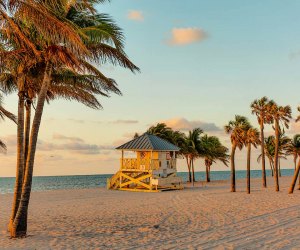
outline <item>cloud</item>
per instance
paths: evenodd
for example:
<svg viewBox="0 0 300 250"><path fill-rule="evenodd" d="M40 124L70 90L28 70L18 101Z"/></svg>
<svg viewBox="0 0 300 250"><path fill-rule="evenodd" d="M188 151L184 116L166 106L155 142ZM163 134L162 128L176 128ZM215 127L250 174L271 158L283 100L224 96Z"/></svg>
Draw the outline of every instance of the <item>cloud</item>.
<svg viewBox="0 0 300 250"><path fill-rule="evenodd" d="M61 140L75 142L84 142L84 140L78 137L70 137L59 134L53 134L53 139L57 140Z"/></svg>
<svg viewBox="0 0 300 250"><path fill-rule="evenodd" d="M112 121L109 123L118 124L135 124L139 122L136 120L114 120L116 121Z"/></svg>
<svg viewBox="0 0 300 250"><path fill-rule="evenodd" d="M127 17L128 19L141 22L142 21L144 21L144 16L142 11L136 10L130 10L128 13Z"/></svg>
<svg viewBox="0 0 300 250"><path fill-rule="evenodd" d="M206 32L201 29L197 28L173 28L171 32L171 36L168 41L169 46L170 45L177 46L181 46L190 44L194 43L199 42L207 38L207 36Z"/></svg>
<svg viewBox="0 0 300 250"><path fill-rule="evenodd" d="M196 120L194 121L188 121L187 119L183 118L174 118L168 120L162 121L160 121L164 123L168 126L175 130L179 130L186 131L196 128L200 128L204 130L205 132L220 131L222 130L213 123L209 123L201 121Z"/></svg>
<svg viewBox="0 0 300 250"><path fill-rule="evenodd" d="M57 151L55 150L61 151L61 150L65 151L69 151L73 153L86 154L100 154L102 150L110 150L114 148L112 146L102 145L90 144L82 142L83 143L73 142L61 144L50 143L40 140L38 142L37 149L40 151Z"/></svg>

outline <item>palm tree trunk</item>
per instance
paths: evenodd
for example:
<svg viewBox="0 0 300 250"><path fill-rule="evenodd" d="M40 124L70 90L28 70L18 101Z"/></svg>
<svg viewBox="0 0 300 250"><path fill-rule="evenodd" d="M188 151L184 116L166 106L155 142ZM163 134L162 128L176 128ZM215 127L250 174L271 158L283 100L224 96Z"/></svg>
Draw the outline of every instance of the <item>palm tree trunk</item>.
<svg viewBox="0 0 300 250"><path fill-rule="evenodd" d="M231 192L236 192L236 187L235 170L235 157L236 145L235 142L232 146L231 157Z"/></svg>
<svg viewBox="0 0 300 250"><path fill-rule="evenodd" d="M30 140L29 145L28 156L26 161L25 174L22 189L22 193L20 202L16 216L12 227L11 234L13 238L26 236L27 230L27 219L28 209L31 191L32 183L33 170L36 148L38 136L44 105L46 99L47 91L49 87L51 80L51 64L48 62L45 70L44 77L41 89L39 94L35 113L32 125Z"/></svg>
<svg viewBox="0 0 300 250"><path fill-rule="evenodd" d="M281 161L279 157L278 162L278 167L279 177L281 177Z"/></svg>
<svg viewBox="0 0 300 250"><path fill-rule="evenodd" d="M272 158L269 158L269 162L271 171L272 178L274 175L274 171L273 170L274 168L273 167Z"/></svg>
<svg viewBox="0 0 300 250"><path fill-rule="evenodd" d="M192 157L191 161L192 171L192 181L194 187L195 178L194 165L194 160Z"/></svg>
<svg viewBox="0 0 300 250"><path fill-rule="evenodd" d="M207 163L206 166L206 181L208 182L212 181L210 179L210 167Z"/></svg>
<svg viewBox="0 0 300 250"><path fill-rule="evenodd" d="M192 182L191 167L188 155L186 158L186 160L188 168L189 182L191 183Z"/></svg>
<svg viewBox="0 0 300 250"><path fill-rule="evenodd" d="M27 99L25 108L26 106L25 130L24 148L24 155L25 165L26 163L26 162L28 154L29 140L30 136L30 132L31 116L31 109L32 101Z"/></svg>
<svg viewBox="0 0 300 250"><path fill-rule="evenodd" d="M299 159L297 167L295 171L293 179L289 190L289 194L292 194L294 190L296 183L299 173L300 169L300 159Z"/></svg>
<svg viewBox="0 0 300 250"><path fill-rule="evenodd" d="M279 127L279 123L278 119L275 119L275 147L274 164L274 170L275 188L278 193L280 191L279 186L279 180L278 169L279 151L279 140L280 134Z"/></svg>
<svg viewBox="0 0 300 250"><path fill-rule="evenodd" d="M247 193L250 194L250 172L251 156L251 143L248 143L247 161Z"/></svg>
<svg viewBox="0 0 300 250"><path fill-rule="evenodd" d="M24 98L23 83L22 83L18 85L21 90L20 90L18 95L19 101L18 99L18 104L17 137L17 156L16 177L15 184L13 201L11 215L8 227L8 229L10 232L18 209L21 197L22 189L23 178L24 168L24 114Z"/></svg>
<svg viewBox="0 0 300 250"><path fill-rule="evenodd" d="M264 133L264 125L263 121L264 122L263 118L261 118L261 122L260 126L261 130L260 136L261 134L261 146L262 162L262 175L263 187L266 188L267 188L266 174L265 161L265 150Z"/></svg>

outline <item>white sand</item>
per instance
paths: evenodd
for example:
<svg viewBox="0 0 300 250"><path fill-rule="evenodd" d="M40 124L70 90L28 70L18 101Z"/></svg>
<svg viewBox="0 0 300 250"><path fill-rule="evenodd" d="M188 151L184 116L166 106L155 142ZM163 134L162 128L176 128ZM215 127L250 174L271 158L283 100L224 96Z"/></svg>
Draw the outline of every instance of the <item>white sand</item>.
<svg viewBox="0 0 300 250"><path fill-rule="evenodd" d="M271 187L266 190L261 190L261 179L253 180L253 191L251 195L245 193L245 180L238 181L238 193L229 193L229 181L215 182L207 185L200 183L196 188L188 188L182 191L175 191L159 193L140 193L116 191L108 191L103 188L80 190L64 190L33 193L30 207L29 238L15 240L9 239L6 230L6 225L9 217L12 195L0 195L0 249L175 249L300 249L300 191L296 190L295 195L288 195L286 191L292 177L281 177L281 192L275 193L273 186L273 179L267 179Z"/></svg>

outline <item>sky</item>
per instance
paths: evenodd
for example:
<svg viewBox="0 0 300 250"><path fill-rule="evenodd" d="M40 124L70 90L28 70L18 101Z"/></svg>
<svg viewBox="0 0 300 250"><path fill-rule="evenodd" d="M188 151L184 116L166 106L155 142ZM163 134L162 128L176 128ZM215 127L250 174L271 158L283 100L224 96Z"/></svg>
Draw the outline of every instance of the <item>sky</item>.
<svg viewBox="0 0 300 250"><path fill-rule="evenodd" d="M187 1L173 0L113 0L96 7L99 12L110 14L122 29L126 38L125 50L131 60L141 69L141 73L133 74L127 70L107 64L98 66L106 75L116 80L123 94L122 96L113 95L109 98L99 97L103 110L92 110L78 103L58 100L46 105L40 132L34 172L35 176L115 173L119 167L120 152L114 151L115 147L131 139L135 132L142 133L150 126L162 121L173 128L184 132L199 126L211 135L217 135L226 146L230 146L229 137L223 133L223 126L237 114L247 116L254 126L258 126L256 119L251 113L249 106L253 100L266 95L281 105L291 105L296 116L296 107L300 105L298 90L300 79L300 1L262 0L245 1L235 0L191 0ZM0 155L1 161L0 176L14 176L16 161L16 126L8 120L0 124L0 138L7 143L8 151L6 155ZM16 114L17 111L17 95L13 94L4 98L5 107ZM245 150L237 153L237 169L245 169L246 155ZM293 122L291 128L287 133L292 135L300 131L300 125ZM204 171L204 163L200 159L196 164L196 171ZM257 152L254 152L252 159L254 169L261 168L256 161ZM183 161L179 161L178 171L187 171ZM228 170L225 166L217 163L213 170ZM290 160L282 164L286 168L293 167ZM268 127L268 133L272 134L272 128Z"/></svg>

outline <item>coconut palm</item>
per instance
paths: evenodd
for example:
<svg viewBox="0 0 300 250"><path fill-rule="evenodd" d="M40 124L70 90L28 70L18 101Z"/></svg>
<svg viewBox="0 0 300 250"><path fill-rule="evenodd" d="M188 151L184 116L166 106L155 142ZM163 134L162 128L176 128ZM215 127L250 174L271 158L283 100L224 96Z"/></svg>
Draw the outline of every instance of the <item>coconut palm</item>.
<svg viewBox="0 0 300 250"><path fill-rule="evenodd" d="M278 167L278 172L280 178L281 176L281 159L286 159L287 151L288 151L291 139L290 138L286 136L284 131L282 131L280 132L279 141L279 151L278 156L279 154Z"/></svg>
<svg viewBox="0 0 300 250"><path fill-rule="evenodd" d="M210 179L210 173L212 164L217 162L218 161L222 162L224 165L228 166L228 162L229 155L227 154L228 150L229 149L224 146L223 146L217 137L213 136L204 135L201 139L201 151L200 153L204 160L206 168L206 181L208 182L212 181Z"/></svg>
<svg viewBox="0 0 300 250"><path fill-rule="evenodd" d="M188 140L186 135L182 133L182 141L180 145L180 149L179 153L181 154L186 161L187 166L188 170L188 182L192 182L192 174L191 165L190 156L191 150L189 146Z"/></svg>
<svg viewBox="0 0 300 250"><path fill-rule="evenodd" d="M32 124L28 154L26 161L26 168L18 167L21 171L19 180L22 185L22 192L19 204L13 207L18 207L18 211L15 215L13 226L11 232L11 237L16 237L25 235L27 230L27 214L31 188L33 168L36 148L36 145L43 109L52 80L52 76L56 69L60 69L64 67L75 72L84 72L91 73L99 78L104 78L102 73L89 63L91 62L100 63L110 62L114 64L118 64L133 71L137 71L139 69L130 62L123 50L123 36L117 36L122 33L117 29L112 39L111 32L115 25L97 25L97 27L87 27L86 22L82 22L83 27L78 30L79 24L75 22L70 26L71 20L65 21L70 10L79 10L83 13L91 13L95 14L95 10L91 7L93 3L77 1L71 2L62 2L53 6L49 3L45 3L47 6L46 10L51 9L50 13L58 16L60 20L59 24L61 28L56 29L52 26L55 31L53 35L54 39L46 33L38 37L33 36L39 32L39 27L34 25L30 20L26 20L27 29L34 32L27 32L31 35L30 39L37 45L40 55L38 62L44 73L43 78L40 85L35 114ZM24 90L25 74L22 69L28 70L37 64L29 60L24 60L30 58L28 53L20 59L22 67L19 71L18 80L23 84L18 84L19 91L24 97ZM115 83L111 78L108 82L102 81L102 86L108 93L113 89L117 90ZM64 31L66 28L71 27L67 38L59 34ZM18 114L19 120L24 124L24 111ZM24 99L20 98L19 103L20 111L24 106ZM24 159L24 154L20 148L21 154L23 158L19 162L23 165ZM20 139L19 145L23 145L23 140ZM21 172L25 169L24 178ZM102 24L106 18L102 16ZM20 128L20 134L22 134L23 129Z"/></svg>
<svg viewBox="0 0 300 250"><path fill-rule="evenodd" d="M172 143L173 139L173 132L171 128L169 127L164 123L158 123L157 125L153 126L150 127L147 131L147 133L155 135Z"/></svg>
<svg viewBox="0 0 300 250"><path fill-rule="evenodd" d="M250 173L251 155L251 147L253 146L256 148L259 143L260 145L260 134L258 130L256 128L250 127L249 129L244 131L244 143L247 148L247 193L250 194Z"/></svg>
<svg viewBox="0 0 300 250"><path fill-rule="evenodd" d="M293 193L296 183L299 174L300 168L300 158L299 158L300 154L300 134L296 134L298 135L295 135L289 146L288 150L288 154L292 154L294 156L295 170L294 175L289 191L290 194ZM299 160L298 164L296 167L296 162L298 157L299 159ZM299 183L299 191L300 189L300 181Z"/></svg>
<svg viewBox="0 0 300 250"><path fill-rule="evenodd" d="M199 152L201 151L201 135L203 132L204 131L199 128L192 129L194 130L189 131L188 135L186 138L186 143L188 151L190 166L191 166L192 178L192 182L194 186L195 178L194 163L195 159L199 158L200 156Z"/></svg>
<svg viewBox="0 0 300 250"><path fill-rule="evenodd" d="M275 131L275 147L274 164L274 168L275 188L278 193L279 189L279 171L278 173L279 159L280 155L279 154L279 142L280 138L281 128L280 123L283 127L288 128L289 128L289 123L291 118L291 107L289 106L279 106L275 103L274 103L269 107L268 111L271 116L272 116L274 122L273 127Z"/></svg>
<svg viewBox="0 0 300 250"><path fill-rule="evenodd" d="M274 164L275 146L275 136L270 136L264 139L264 145L265 149L264 151L267 158L268 158L271 171L272 176L274 176ZM260 154L257 159L257 160L259 163L262 157L262 154Z"/></svg>
<svg viewBox="0 0 300 250"><path fill-rule="evenodd" d="M236 192L235 167L235 153L237 148L242 149L244 144L243 137L244 131L246 131L250 128L250 124L247 118L243 116L236 115L234 120L230 121L229 122L228 124L224 126L225 132L230 135L232 145L231 154L231 192Z"/></svg>
<svg viewBox="0 0 300 250"><path fill-rule="evenodd" d="M265 155L264 134L264 125L267 124L271 124L272 122L272 116L268 113L268 109L271 103L272 105L273 101L270 101L267 97L263 97L260 99L256 99L251 105L252 114L256 114L258 122L260 126L260 133L261 139L260 137L261 145L261 152L262 158L261 156L262 169L262 173L263 187L267 187L266 175L265 164Z"/></svg>

